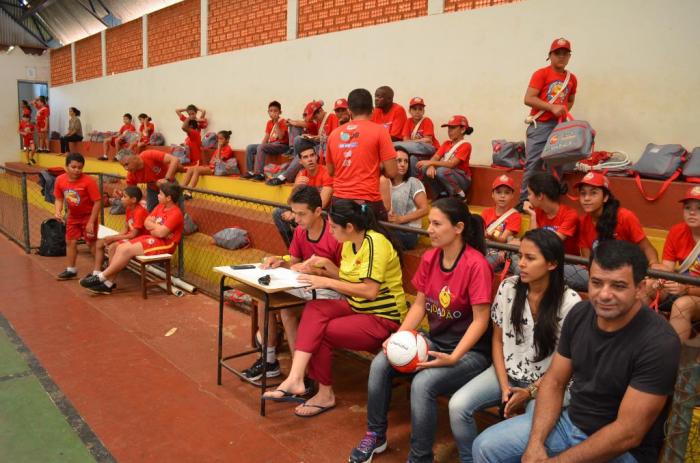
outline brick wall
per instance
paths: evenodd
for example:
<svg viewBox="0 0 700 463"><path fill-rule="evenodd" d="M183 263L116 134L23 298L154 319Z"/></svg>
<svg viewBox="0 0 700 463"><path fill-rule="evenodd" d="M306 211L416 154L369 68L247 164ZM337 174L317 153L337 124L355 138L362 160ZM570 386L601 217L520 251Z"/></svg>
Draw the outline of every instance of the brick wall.
<svg viewBox="0 0 700 463"><path fill-rule="evenodd" d="M153 13L148 16L148 66L155 66L196 57L200 55L200 0L186 0L179 3Z"/></svg>
<svg viewBox="0 0 700 463"><path fill-rule="evenodd" d="M503 4L512 3L520 0L445 0L444 7L444 12L451 12L463 10L479 8L486 7Z"/></svg>
<svg viewBox="0 0 700 463"><path fill-rule="evenodd" d="M59 48L50 50L50 62L51 86L58 86L70 83L72 83L71 47L70 45Z"/></svg>
<svg viewBox="0 0 700 463"><path fill-rule="evenodd" d="M208 53L213 54L262 45L286 40L286 0L241 0L234 2L230 0L209 0Z"/></svg>
<svg viewBox="0 0 700 463"><path fill-rule="evenodd" d="M331 1L323 0L299 0L298 23L298 37L303 37L396 21L427 15L427 0L335 0Z"/></svg>
<svg viewBox="0 0 700 463"><path fill-rule="evenodd" d="M142 18L134 20L117 27L108 29L106 33L107 74L120 73L143 68L142 31Z"/></svg>
<svg viewBox="0 0 700 463"><path fill-rule="evenodd" d="M101 40L101 34L96 34L76 42L75 47L76 58L75 62L76 68L76 81L81 81L103 76L102 75Z"/></svg>

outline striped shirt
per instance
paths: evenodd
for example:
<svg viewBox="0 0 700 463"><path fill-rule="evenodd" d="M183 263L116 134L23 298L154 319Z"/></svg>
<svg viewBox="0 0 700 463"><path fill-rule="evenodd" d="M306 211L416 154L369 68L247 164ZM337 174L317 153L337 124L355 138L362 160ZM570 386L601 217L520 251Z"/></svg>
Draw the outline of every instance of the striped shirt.
<svg viewBox="0 0 700 463"><path fill-rule="evenodd" d="M402 284L402 276L401 267L398 255L391 243L385 236L377 232L370 230L366 234L360 249L355 251L353 242L348 241L343 243L339 275L341 280L353 283L360 283L365 279L370 279L380 284L378 296L373 300L356 297L348 297L347 300L354 312L371 314L398 322L403 319L407 310Z"/></svg>

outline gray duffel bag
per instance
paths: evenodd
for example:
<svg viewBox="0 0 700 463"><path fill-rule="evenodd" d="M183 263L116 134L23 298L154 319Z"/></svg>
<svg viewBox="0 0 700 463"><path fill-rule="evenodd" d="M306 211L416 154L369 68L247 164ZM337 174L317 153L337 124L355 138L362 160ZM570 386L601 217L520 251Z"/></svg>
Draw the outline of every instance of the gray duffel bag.
<svg viewBox="0 0 700 463"><path fill-rule="evenodd" d="M247 231L239 228L232 227L230 228L226 228L213 235L213 238L217 246L227 249L233 250L247 247L250 243Z"/></svg>
<svg viewBox="0 0 700 463"><path fill-rule="evenodd" d="M572 164L590 157L593 151L595 132L587 121L580 120L568 120L559 123L552 131L548 139L542 152L541 159L549 166L559 166L565 164Z"/></svg>

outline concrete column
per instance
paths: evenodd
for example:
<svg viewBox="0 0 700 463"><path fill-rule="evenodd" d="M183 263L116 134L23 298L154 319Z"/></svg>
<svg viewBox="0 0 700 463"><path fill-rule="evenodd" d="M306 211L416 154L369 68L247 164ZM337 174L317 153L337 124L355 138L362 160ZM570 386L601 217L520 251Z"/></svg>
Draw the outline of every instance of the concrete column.
<svg viewBox="0 0 700 463"><path fill-rule="evenodd" d="M101 31L101 48L102 70L102 75L103 77L107 75L107 58L106 35L106 30L102 30L104 31Z"/></svg>
<svg viewBox="0 0 700 463"><path fill-rule="evenodd" d="M440 14L444 13L444 0L428 0L428 15Z"/></svg>
<svg viewBox="0 0 700 463"><path fill-rule="evenodd" d="M71 60L72 78L72 82L75 83L76 81L76 59L75 42L74 42L72 43L71 44Z"/></svg>
<svg viewBox="0 0 700 463"><path fill-rule="evenodd" d="M287 40L293 40L297 38L298 22L298 0L287 0Z"/></svg>
<svg viewBox="0 0 700 463"><path fill-rule="evenodd" d="M207 56L208 52L208 0L200 0L200 56Z"/></svg>
<svg viewBox="0 0 700 463"><path fill-rule="evenodd" d="M143 54L142 52L143 61L142 66L145 70L148 66L148 15L143 15L142 20L142 48Z"/></svg>

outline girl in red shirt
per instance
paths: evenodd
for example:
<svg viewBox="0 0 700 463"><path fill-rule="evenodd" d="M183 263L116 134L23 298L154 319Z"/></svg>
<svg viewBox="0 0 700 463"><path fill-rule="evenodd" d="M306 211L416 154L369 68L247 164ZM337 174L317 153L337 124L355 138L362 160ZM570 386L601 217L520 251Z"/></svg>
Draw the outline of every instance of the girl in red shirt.
<svg viewBox="0 0 700 463"><path fill-rule="evenodd" d="M138 154L141 150L145 148L149 143L151 135L155 132L155 127L153 123L151 118L145 113L141 113L138 117L140 124L138 132L139 132L140 138L128 148L131 150L131 151Z"/></svg>
<svg viewBox="0 0 700 463"><path fill-rule="evenodd" d="M620 203L610 191L608 179L602 173L589 172L575 186L579 193L579 201L584 214L580 219L578 244L582 256L590 257L592 251L600 241L614 239L628 241L638 245L644 252L650 264L658 264L658 253L648 239L637 216L628 209L620 207Z"/></svg>
<svg viewBox="0 0 700 463"><path fill-rule="evenodd" d="M31 120L31 117L32 111L28 101L26 100L22 100L21 103L21 113L22 117L28 116Z"/></svg>
<svg viewBox="0 0 700 463"><path fill-rule="evenodd" d="M50 114L50 110L45 96L42 95L31 101L37 110L36 121L36 125L38 140L37 152L49 152L48 145L48 118Z"/></svg>
<svg viewBox="0 0 700 463"><path fill-rule="evenodd" d="M192 165L185 168L186 172L183 181L183 185L188 188L196 188L200 176L215 175L215 171L218 163L222 163L226 164L231 159L235 160L234 153L229 145L230 137L233 132L224 130L217 133L217 148L212 155L209 164L205 166L199 165ZM187 191L183 193L184 199L192 199L191 192Z"/></svg>

